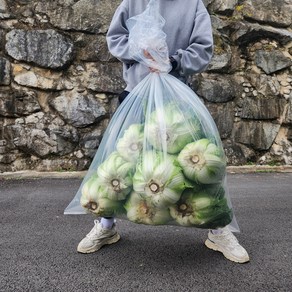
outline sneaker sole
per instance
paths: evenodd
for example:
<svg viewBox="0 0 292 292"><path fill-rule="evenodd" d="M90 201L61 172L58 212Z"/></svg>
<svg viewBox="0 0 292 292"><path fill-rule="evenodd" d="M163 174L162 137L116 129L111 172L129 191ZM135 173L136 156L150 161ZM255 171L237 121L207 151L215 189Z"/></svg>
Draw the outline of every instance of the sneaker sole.
<svg viewBox="0 0 292 292"><path fill-rule="evenodd" d="M249 261L249 258L240 259L230 254L225 252L218 246L214 243L208 239L205 242L205 244L208 248L212 250L221 252L224 256L226 258L231 261L238 263L245 263Z"/></svg>
<svg viewBox="0 0 292 292"><path fill-rule="evenodd" d="M97 251L105 245L109 245L115 243L120 240L120 235L117 233L110 238L106 239L107 240L101 243L97 246L95 246L89 249L82 249L78 247L77 250L80 253L86 254L95 252Z"/></svg>

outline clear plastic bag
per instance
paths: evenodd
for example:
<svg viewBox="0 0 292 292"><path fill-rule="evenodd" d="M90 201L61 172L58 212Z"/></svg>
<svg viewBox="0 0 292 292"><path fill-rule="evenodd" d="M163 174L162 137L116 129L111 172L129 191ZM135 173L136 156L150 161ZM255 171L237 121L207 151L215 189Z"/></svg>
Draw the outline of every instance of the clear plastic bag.
<svg viewBox="0 0 292 292"><path fill-rule="evenodd" d="M168 48L166 42L166 35L162 29L165 23L164 19L159 13L159 2L155 0L150 0L149 4L143 13L133 17L127 20L126 24L129 32L129 36L128 40L130 53L133 59L143 64L148 67L155 69L161 72L168 72L171 70L171 66L169 60ZM149 53L152 58L145 58L145 51Z"/></svg>
<svg viewBox="0 0 292 292"><path fill-rule="evenodd" d="M209 112L196 94L186 85L171 75L162 70L162 72L152 72L141 81L131 92L117 110L111 120L88 172L83 181L75 197L66 209L64 214L78 214L91 213L97 216L108 217L113 216L126 219L136 223L155 225L171 224L214 229L230 224L231 231L239 231L232 209L226 181L226 159L217 128ZM149 67L148 60L143 54L138 54ZM165 43L163 52L168 51ZM148 6L157 1L151 0ZM156 55L152 62L157 63ZM143 45L142 50L149 48Z"/></svg>

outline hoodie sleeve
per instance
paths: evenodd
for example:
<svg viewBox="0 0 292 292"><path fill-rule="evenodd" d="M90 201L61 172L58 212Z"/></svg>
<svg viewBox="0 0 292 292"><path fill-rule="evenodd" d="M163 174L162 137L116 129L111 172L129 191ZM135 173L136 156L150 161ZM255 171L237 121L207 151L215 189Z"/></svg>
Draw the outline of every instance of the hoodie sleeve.
<svg viewBox="0 0 292 292"><path fill-rule="evenodd" d="M127 1L123 1L117 9L113 17L107 33L106 37L108 48L111 54L118 59L124 63L129 64L135 62L129 55L129 51L128 38L129 34L128 30L126 26L126 21L129 17L127 5Z"/></svg>
<svg viewBox="0 0 292 292"><path fill-rule="evenodd" d="M184 76L188 76L192 74L201 72L205 70L211 60L213 52L213 39L211 22L209 14L205 7L200 0L199 3L195 19L194 18L193 30L189 42L189 46L185 49L178 49L172 57L174 58L177 63L176 69L175 70L179 72L180 75Z"/></svg>

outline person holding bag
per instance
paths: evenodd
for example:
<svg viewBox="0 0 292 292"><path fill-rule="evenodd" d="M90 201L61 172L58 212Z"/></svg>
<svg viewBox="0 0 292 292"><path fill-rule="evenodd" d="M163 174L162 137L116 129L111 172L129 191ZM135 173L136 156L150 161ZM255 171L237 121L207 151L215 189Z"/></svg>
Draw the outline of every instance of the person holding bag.
<svg viewBox="0 0 292 292"><path fill-rule="evenodd" d="M129 35L129 28L134 27L133 20L136 22L139 17L145 10L150 5L148 0L123 0L114 15L107 33L107 42L110 53L123 63L123 77L126 83L126 88L118 97L122 107L126 96L151 72L167 72L187 85L189 77L193 74L203 72L207 67L211 59L213 51L213 41L210 17L202 1L203 0L150 0L152 7L152 14L158 13L157 18L163 17L163 31L166 35L167 53L167 61L161 60L162 67L155 62L159 57L155 56L156 51L164 51L164 46L156 42L157 38L153 42L156 46L153 51L146 49L140 50L140 53L133 57L133 48L139 40L132 40L132 45L130 44ZM244 263L249 261L249 257L247 251L240 245L228 226L223 228L209 229L208 236L205 245L209 248L222 253L229 260L240 263ZM83 253L90 253L99 250L102 246L117 242L121 238L117 232L114 217L107 217L102 217L100 221L96 220L93 228L79 244L77 248L78 252ZM144 29L148 25L144 23L140 28Z"/></svg>

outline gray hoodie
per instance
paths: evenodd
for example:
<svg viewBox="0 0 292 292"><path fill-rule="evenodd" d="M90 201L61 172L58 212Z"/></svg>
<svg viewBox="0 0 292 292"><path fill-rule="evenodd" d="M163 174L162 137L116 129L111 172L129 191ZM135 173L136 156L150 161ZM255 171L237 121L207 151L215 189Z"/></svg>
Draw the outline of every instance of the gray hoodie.
<svg viewBox="0 0 292 292"><path fill-rule="evenodd" d="M171 74L183 81L187 83L187 78L192 74L201 72L206 68L212 57L213 41L210 17L202 1L203 0L157 0L159 3L159 12L166 21L165 25L163 29L167 36L167 42L169 53L175 60L177 64ZM145 10L149 0L123 0L114 15L107 34L107 40L109 52L123 63L123 77L127 85L125 90L130 91L149 73L149 68L132 60L129 54L128 39L128 31L126 25L126 20L133 16L140 14Z"/></svg>

